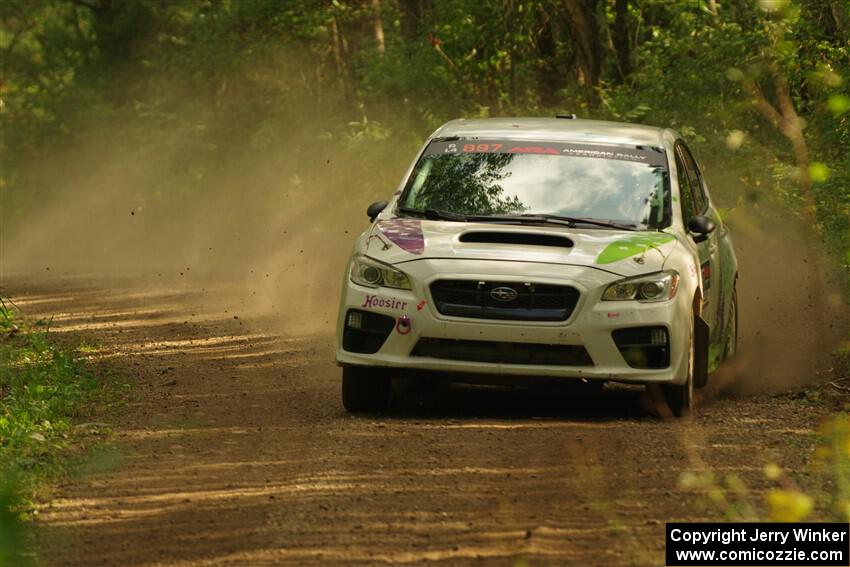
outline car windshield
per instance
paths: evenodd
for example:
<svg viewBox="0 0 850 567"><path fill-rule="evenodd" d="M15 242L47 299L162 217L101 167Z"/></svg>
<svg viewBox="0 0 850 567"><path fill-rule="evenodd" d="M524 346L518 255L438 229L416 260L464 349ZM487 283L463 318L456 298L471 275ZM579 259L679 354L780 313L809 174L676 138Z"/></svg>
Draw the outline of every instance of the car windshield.
<svg viewBox="0 0 850 567"><path fill-rule="evenodd" d="M451 214L496 216L548 215L609 221L622 224L661 229L669 224L670 208L665 154L660 149L506 140L459 140L443 139L429 144L413 171L399 201L399 206L406 211L438 211Z"/></svg>

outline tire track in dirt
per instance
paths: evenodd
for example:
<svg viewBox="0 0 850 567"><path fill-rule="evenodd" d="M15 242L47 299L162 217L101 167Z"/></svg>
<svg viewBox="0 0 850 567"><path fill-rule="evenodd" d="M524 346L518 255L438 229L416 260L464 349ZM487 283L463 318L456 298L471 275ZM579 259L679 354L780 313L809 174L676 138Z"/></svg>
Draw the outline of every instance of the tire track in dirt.
<svg viewBox="0 0 850 567"><path fill-rule="evenodd" d="M110 466L59 485L55 499L40 509L39 553L49 565L202 565L434 563L511 565L523 557L531 565L661 565L664 521L717 519L720 513L700 506L698 494L676 487L680 472L701 468L742 477L758 501L764 463L777 462L791 470L802 469L820 413L786 397L731 398L711 401L694 420L665 422L643 414L637 392L624 388L589 397L567 392L449 386L422 393L401 387L392 414L350 417L340 407L338 370L333 363L332 337L271 334L275 321L241 312L228 286L209 286L203 291L174 283L146 286L128 279L58 278L49 280L6 275L6 290L30 316L55 315L52 331L64 341L86 340L99 346L91 363L114 365L134 386L128 410L116 422Z"/></svg>

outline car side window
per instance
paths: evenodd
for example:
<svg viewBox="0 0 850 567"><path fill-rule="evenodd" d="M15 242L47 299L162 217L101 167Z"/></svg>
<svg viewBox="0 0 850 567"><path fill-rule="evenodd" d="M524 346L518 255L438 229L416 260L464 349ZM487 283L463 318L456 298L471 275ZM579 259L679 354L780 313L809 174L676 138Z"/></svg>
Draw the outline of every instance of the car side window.
<svg viewBox="0 0 850 567"><path fill-rule="evenodd" d="M693 200L690 176L688 174L687 168L684 162L682 154L681 147L677 145L675 153L675 157L679 190L680 203L683 219L685 223L696 214Z"/></svg>
<svg viewBox="0 0 850 567"><path fill-rule="evenodd" d="M708 202L706 197L701 173L692 155L686 145L682 143L680 148L685 165L690 181L695 215L704 213L707 207Z"/></svg>

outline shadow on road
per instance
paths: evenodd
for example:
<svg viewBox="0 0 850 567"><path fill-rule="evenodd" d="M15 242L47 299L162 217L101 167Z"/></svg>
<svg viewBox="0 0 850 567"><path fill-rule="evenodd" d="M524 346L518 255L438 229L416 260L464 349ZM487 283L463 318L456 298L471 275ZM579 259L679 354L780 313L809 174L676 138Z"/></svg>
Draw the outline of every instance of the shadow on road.
<svg viewBox="0 0 850 567"><path fill-rule="evenodd" d="M651 417L642 403L645 390L641 387L630 387L615 385L606 385L604 391L590 386L578 385L527 387L476 385L440 381L433 385L422 386L421 382L408 385L403 378L395 387L391 411L387 416L402 419L410 417L527 419L532 418L583 420L616 420Z"/></svg>

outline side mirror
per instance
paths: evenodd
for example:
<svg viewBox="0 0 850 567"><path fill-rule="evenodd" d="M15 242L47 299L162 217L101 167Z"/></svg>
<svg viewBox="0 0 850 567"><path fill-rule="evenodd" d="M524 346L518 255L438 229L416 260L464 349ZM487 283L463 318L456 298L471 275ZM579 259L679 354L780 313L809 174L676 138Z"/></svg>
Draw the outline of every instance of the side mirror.
<svg viewBox="0 0 850 567"><path fill-rule="evenodd" d="M378 201L371 204L367 209L367 214L370 220L374 222L375 218L388 206L388 201Z"/></svg>
<svg viewBox="0 0 850 567"><path fill-rule="evenodd" d="M692 218L688 221L687 227L689 231L693 236L694 242L699 243L708 239L708 235L715 230L716 226L713 220L705 216L700 215Z"/></svg>

